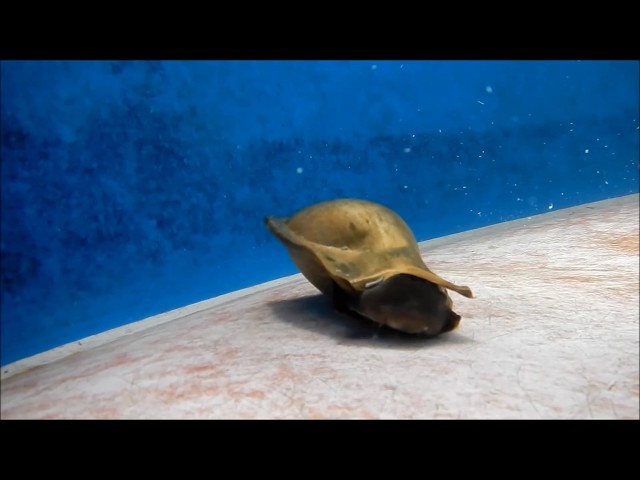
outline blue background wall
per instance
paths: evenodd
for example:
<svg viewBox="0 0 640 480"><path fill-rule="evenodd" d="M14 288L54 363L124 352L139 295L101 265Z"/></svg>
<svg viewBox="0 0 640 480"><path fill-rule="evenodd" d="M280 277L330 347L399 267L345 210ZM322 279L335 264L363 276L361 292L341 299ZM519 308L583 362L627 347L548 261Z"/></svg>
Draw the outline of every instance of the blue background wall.
<svg viewBox="0 0 640 480"><path fill-rule="evenodd" d="M1 242L2 277L1 360L4 364L90 334L246 286L296 272L285 251L262 225L264 215L287 215L314 202L335 197L361 197L388 204L407 220L420 240L638 191L639 62L317 61L115 62L2 62L1 66L2 195Z"/></svg>

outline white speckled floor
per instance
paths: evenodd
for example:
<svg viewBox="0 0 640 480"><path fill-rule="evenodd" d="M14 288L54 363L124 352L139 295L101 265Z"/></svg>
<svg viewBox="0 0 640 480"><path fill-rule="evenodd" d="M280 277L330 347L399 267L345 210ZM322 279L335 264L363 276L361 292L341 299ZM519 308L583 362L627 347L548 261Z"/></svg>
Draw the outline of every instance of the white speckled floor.
<svg viewBox="0 0 640 480"><path fill-rule="evenodd" d="M451 294L462 320L458 330L429 341L381 331L333 314L327 302L299 275L196 304L4 367L1 385L1 418L519 418L639 418L639 196L635 194L421 243L426 264L452 282L470 286L477 298L471 300Z"/></svg>

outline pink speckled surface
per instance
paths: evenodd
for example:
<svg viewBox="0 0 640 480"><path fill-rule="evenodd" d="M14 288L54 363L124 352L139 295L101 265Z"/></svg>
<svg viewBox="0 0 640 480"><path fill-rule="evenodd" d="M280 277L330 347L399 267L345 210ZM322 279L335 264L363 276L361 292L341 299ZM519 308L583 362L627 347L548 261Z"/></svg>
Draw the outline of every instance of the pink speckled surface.
<svg viewBox="0 0 640 480"><path fill-rule="evenodd" d="M458 330L427 341L382 331L332 313L328 303L299 275L254 289L229 301L227 296L163 315L162 323L124 335L107 333L101 344L25 371L24 361L14 374L2 377L0 418L543 418L639 418L639 315L638 194L429 241L421 245L427 265L452 282L471 286L477 298L470 300L452 293L457 312L463 317Z"/></svg>

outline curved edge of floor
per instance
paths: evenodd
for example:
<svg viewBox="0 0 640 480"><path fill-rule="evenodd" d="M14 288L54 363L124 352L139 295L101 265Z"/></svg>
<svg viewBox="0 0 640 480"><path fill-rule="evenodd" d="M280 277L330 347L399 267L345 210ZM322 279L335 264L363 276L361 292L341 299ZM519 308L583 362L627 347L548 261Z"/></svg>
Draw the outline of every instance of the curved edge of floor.
<svg viewBox="0 0 640 480"><path fill-rule="evenodd" d="M86 351L111 342L124 336L131 335L182 317L237 300L246 296L272 288L299 279L302 274L296 274L218 296L209 299L172 310L90 336L14 362L3 366L0 375L0 382L36 367L52 363L74 354ZM567 208L483 227L425 241L419 243L421 249L454 243L460 241L495 234L510 228L534 225L541 222L552 218L559 219L584 211L617 204L624 204L640 201L640 193L632 194Z"/></svg>

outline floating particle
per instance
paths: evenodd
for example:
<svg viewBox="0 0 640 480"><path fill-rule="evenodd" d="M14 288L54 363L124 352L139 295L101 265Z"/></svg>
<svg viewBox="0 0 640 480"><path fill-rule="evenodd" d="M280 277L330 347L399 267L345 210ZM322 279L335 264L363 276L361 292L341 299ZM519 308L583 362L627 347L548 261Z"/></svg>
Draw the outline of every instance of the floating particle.
<svg viewBox="0 0 640 480"><path fill-rule="evenodd" d="M377 69L377 65L373 64L375 65L371 65L371 70L375 70Z"/></svg>
<svg viewBox="0 0 640 480"><path fill-rule="evenodd" d="M492 87L489 85L488 85L485 87L485 91L488 93L492 93L493 91Z"/></svg>
<svg viewBox="0 0 640 480"><path fill-rule="evenodd" d="M482 105L484 105L484 102L480 101L481 100L477 100L477 104L478 103Z"/></svg>
<svg viewBox="0 0 640 480"><path fill-rule="evenodd" d="M303 173L303 169L302 167L298 167L296 170L296 173L300 174Z"/></svg>
<svg viewBox="0 0 640 480"><path fill-rule="evenodd" d="M549 211L550 210L553 209L553 203L550 203L548 206Z"/></svg>
<svg viewBox="0 0 640 480"><path fill-rule="evenodd" d="M589 149L585 149L584 152L586 154L590 153L589 152Z"/></svg>
<svg viewBox="0 0 640 480"><path fill-rule="evenodd" d="M411 152L411 148L409 147L407 147L403 149L404 153L409 153Z"/></svg>

